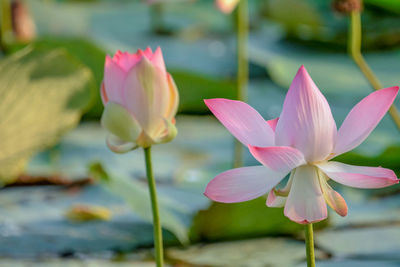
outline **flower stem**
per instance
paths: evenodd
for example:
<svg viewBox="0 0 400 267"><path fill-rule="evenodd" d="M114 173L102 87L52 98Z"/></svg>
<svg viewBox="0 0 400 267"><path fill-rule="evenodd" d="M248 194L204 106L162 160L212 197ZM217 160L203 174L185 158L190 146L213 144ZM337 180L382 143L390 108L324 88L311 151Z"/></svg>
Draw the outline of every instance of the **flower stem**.
<svg viewBox="0 0 400 267"><path fill-rule="evenodd" d="M238 5L237 14L237 99L241 101L247 101L247 90L249 70L248 63L248 54L247 47L249 31L248 0L241 0ZM239 167L243 165L243 145L239 141L235 140L234 155L234 167Z"/></svg>
<svg viewBox="0 0 400 267"><path fill-rule="evenodd" d="M307 266L310 267L315 267L315 261L314 248L313 231L313 227L312 223L305 225L305 234L306 248L307 262Z"/></svg>
<svg viewBox="0 0 400 267"><path fill-rule="evenodd" d="M152 4L150 8L151 22L151 28L154 33L159 33L157 34L164 33L165 30L164 25L164 16L163 3L154 3L156 4Z"/></svg>
<svg viewBox="0 0 400 267"><path fill-rule="evenodd" d="M368 65L363 56L361 52L361 40L362 38L361 21L360 11L352 11L350 17L350 25L348 43L348 51L351 56L362 72L365 77L373 88L373 89L378 90L383 88L381 83ZM400 115L398 110L393 104L389 110L389 114L399 130L400 130Z"/></svg>
<svg viewBox="0 0 400 267"><path fill-rule="evenodd" d="M151 156L151 147L146 147L148 148L144 148L145 158L146 170L151 201L153 217L154 244L155 249L156 261L156 267L163 267L163 247L162 230L160 222L159 211L158 207L156 187L155 180L153 174Z"/></svg>
<svg viewBox="0 0 400 267"><path fill-rule="evenodd" d="M0 40L1 50L5 51L6 49L7 44L11 41L10 38L11 38L13 34L12 23L12 19L11 4L10 0L2 0L0 8L1 8L1 15Z"/></svg>

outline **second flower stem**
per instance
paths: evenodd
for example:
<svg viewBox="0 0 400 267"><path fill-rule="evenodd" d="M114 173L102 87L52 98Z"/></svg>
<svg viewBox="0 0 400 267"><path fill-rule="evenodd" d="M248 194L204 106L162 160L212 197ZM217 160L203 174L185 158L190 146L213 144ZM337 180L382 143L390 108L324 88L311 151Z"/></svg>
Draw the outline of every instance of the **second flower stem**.
<svg viewBox="0 0 400 267"><path fill-rule="evenodd" d="M350 25L348 49L349 53L362 72L365 77L373 88L376 90L382 89L383 87L381 83L368 65L363 56L361 52L361 40L362 38L361 21L360 11L352 11L350 17ZM389 113L396 126L400 131L400 115L398 110L393 104L389 110Z"/></svg>
<svg viewBox="0 0 400 267"><path fill-rule="evenodd" d="M248 59L248 48L249 22L248 0L241 0L238 5L237 14L237 75L237 99L241 101L247 101L247 89L249 72ZM241 167L243 164L243 145L239 141L235 140L234 157L234 167Z"/></svg>
<svg viewBox="0 0 400 267"><path fill-rule="evenodd" d="M146 171L147 176L152 208L153 220L154 244L156 260L156 267L163 267L163 245L162 230L160 220L158 204L157 197L156 185L155 180L153 175L151 155L151 147L146 147L148 148L144 148Z"/></svg>
<svg viewBox="0 0 400 267"><path fill-rule="evenodd" d="M313 230L313 226L311 223L305 225L305 234L306 248L307 262L307 266L310 267L315 267L315 260L314 249Z"/></svg>

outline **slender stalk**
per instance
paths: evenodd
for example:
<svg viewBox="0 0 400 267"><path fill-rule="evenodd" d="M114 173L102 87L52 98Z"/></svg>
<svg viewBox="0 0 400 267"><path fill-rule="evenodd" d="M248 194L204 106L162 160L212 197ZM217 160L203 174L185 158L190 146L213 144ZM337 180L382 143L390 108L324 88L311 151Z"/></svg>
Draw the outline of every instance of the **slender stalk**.
<svg viewBox="0 0 400 267"><path fill-rule="evenodd" d="M156 4L152 4L150 8L151 20L151 27L153 32L158 33L162 33L165 31L164 26L164 18L163 16L164 12L163 7L163 3L154 3Z"/></svg>
<svg viewBox="0 0 400 267"><path fill-rule="evenodd" d="M348 51L354 61L360 69L363 74L373 88L373 89L378 90L383 88L381 83L368 65L363 56L361 52L361 42L362 36L360 11L352 11L350 17L350 25L348 43ZM393 121L400 131L400 114L397 108L393 104L389 110L389 113Z"/></svg>
<svg viewBox="0 0 400 267"><path fill-rule="evenodd" d="M0 37L0 41L1 49L4 51L6 48L6 44L11 41L10 40L13 34L12 23L11 5L10 0L1 0L1 18L0 33L1 33Z"/></svg>
<svg viewBox="0 0 400 267"><path fill-rule="evenodd" d="M305 234L306 248L307 262L307 266L310 267L315 267L315 260L314 249L313 230L313 226L311 223L305 225Z"/></svg>
<svg viewBox="0 0 400 267"><path fill-rule="evenodd" d="M249 70L248 63L248 47L249 23L248 0L240 0L238 5L237 16L237 96L238 100L243 101L247 101L247 90ZM235 140L234 155L234 167L239 167L243 165L243 146L239 141Z"/></svg>
<svg viewBox="0 0 400 267"><path fill-rule="evenodd" d="M156 267L163 267L163 245L162 230L160 222L159 210L158 205L156 187L155 180L153 174L151 156L151 147L147 147L149 148L144 148L145 158L146 170L151 201L153 217L154 244L155 249L156 261Z"/></svg>

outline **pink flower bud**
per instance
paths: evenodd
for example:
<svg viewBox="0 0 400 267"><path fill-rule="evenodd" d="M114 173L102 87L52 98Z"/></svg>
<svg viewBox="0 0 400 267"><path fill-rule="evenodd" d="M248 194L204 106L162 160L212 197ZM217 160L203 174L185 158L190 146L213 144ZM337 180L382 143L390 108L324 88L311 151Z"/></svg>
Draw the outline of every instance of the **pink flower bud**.
<svg viewBox="0 0 400 267"><path fill-rule="evenodd" d="M232 12L235 8L239 2L239 0L216 0L216 2L215 2L218 9L222 12L228 14Z"/></svg>
<svg viewBox="0 0 400 267"><path fill-rule="evenodd" d="M178 93L177 88L171 76L166 70L162 54L161 49L157 48L154 53L149 47L145 51L139 50L134 54L117 51L113 58L107 56L105 61L104 78L101 88L101 94L103 103L105 107L101 120L102 126L107 130L108 134L107 143L110 149L115 152L122 153L127 152L137 147L148 147L154 144L167 142L172 140L176 136L177 132L175 125L175 117L178 105Z"/></svg>

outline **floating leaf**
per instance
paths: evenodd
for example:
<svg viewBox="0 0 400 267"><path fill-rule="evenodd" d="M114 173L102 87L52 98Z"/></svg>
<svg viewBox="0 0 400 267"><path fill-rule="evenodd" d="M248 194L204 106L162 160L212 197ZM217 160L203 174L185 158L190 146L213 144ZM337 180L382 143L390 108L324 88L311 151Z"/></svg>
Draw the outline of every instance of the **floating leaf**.
<svg viewBox="0 0 400 267"><path fill-rule="evenodd" d="M72 128L79 122L82 112L86 107L90 98L90 91L86 89L88 83L93 82L91 73L87 68L77 62L64 51L60 49L47 52L31 48L27 48L0 61L0 139L1 144L0 159L0 178L4 184L10 182L21 173L28 159L38 151L55 144L63 133Z"/></svg>
<svg viewBox="0 0 400 267"><path fill-rule="evenodd" d="M152 222L152 212L150 198L148 191L147 186L136 180L121 176L110 176L104 169L100 163L92 163L89 168L90 174L100 181L106 189L125 200L135 213L148 222ZM179 218L179 214L190 212L182 205L167 197L158 195L159 209L162 227L172 232L184 245L188 242L188 226Z"/></svg>
<svg viewBox="0 0 400 267"><path fill-rule="evenodd" d="M284 216L282 208L268 208L266 205L266 199L263 197L246 202L226 204L222 203L213 203L207 210L203 210L199 212L194 221L191 231L191 237L195 240L209 240L213 241L231 239L239 239L251 237L287 235L295 235L302 231L303 226L293 222ZM327 219L315 225L318 229L327 225Z"/></svg>
<svg viewBox="0 0 400 267"><path fill-rule="evenodd" d="M110 220L111 216L111 214L110 210L104 207L92 205L77 204L73 206L67 211L66 216L69 220L76 222L85 222L99 220L106 221Z"/></svg>
<svg viewBox="0 0 400 267"><path fill-rule="evenodd" d="M172 70L171 73L176 83L179 90L180 98L179 112L195 114L202 114L210 112L205 105L203 100L209 98L218 98L216 97L234 99L236 98L236 89L235 82L227 80L213 78L205 75L202 75L186 71Z"/></svg>

